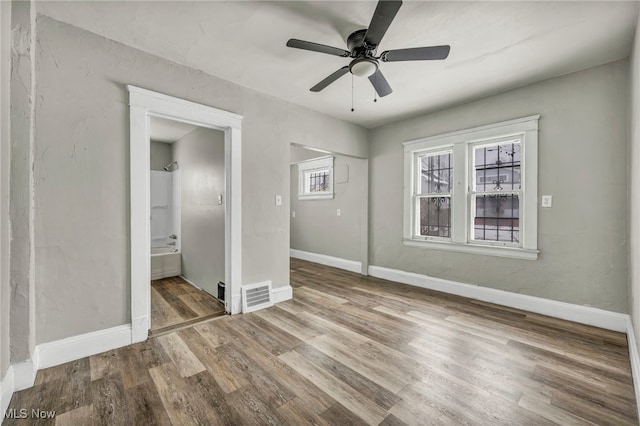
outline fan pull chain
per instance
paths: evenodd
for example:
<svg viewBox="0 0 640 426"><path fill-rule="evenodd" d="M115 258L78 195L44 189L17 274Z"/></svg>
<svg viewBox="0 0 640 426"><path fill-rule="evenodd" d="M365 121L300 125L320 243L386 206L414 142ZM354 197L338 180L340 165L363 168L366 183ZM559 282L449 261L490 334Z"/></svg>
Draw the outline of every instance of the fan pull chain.
<svg viewBox="0 0 640 426"><path fill-rule="evenodd" d="M374 75L374 82L373 86L374 96L374 103L377 102L377 91L375 87L377 86L377 83L378 75L376 72Z"/></svg>
<svg viewBox="0 0 640 426"><path fill-rule="evenodd" d="M352 93L351 112L354 112L354 78L353 74L351 74L352 82L351 87L352 85Z"/></svg>
<svg viewBox="0 0 640 426"><path fill-rule="evenodd" d="M377 89L376 91L375 87L373 88L374 92L374 103L378 102L377 101ZM377 83L377 76L375 78Z"/></svg>

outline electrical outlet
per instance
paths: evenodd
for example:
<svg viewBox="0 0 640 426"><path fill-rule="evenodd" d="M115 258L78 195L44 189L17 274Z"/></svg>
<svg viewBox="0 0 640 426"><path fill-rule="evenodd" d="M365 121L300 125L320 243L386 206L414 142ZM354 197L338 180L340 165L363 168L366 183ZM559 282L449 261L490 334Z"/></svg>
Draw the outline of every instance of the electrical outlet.
<svg viewBox="0 0 640 426"><path fill-rule="evenodd" d="M282 204L282 196L280 195L275 195L275 205L277 206L281 206Z"/></svg>
<svg viewBox="0 0 640 426"><path fill-rule="evenodd" d="M551 208L552 206L552 196L550 195L543 195L541 198L541 204L542 208Z"/></svg>
<svg viewBox="0 0 640 426"><path fill-rule="evenodd" d="M337 216L341 216L341 209L337 209Z"/></svg>

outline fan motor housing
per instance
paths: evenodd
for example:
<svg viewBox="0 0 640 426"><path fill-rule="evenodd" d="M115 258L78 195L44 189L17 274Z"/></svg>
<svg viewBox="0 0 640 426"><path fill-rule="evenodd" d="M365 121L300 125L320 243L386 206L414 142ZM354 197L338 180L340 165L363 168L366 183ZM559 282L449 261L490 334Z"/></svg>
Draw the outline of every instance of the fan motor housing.
<svg viewBox="0 0 640 426"><path fill-rule="evenodd" d="M364 39L367 31L367 29L362 29L354 32L348 36L347 41L347 47L352 53L354 57L363 55L368 54Z"/></svg>

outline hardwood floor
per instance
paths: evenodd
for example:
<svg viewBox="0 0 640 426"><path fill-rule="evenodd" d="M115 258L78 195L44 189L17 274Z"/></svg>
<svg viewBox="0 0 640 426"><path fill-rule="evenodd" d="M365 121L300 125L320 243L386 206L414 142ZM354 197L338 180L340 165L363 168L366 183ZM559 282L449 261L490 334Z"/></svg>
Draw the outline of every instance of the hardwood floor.
<svg viewBox="0 0 640 426"><path fill-rule="evenodd" d="M625 335L530 313L380 280L297 260L290 261L294 299L251 314L222 317L126 347L38 372L34 388L14 394L10 408L56 410L56 420L40 420L36 424L132 424L327 425L370 424L394 425L413 424L532 425L559 424L638 424ZM25 424L29 422L7 419L5 425Z"/></svg>
<svg viewBox="0 0 640 426"><path fill-rule="evenodd" d="M151 281L151 324L150 335L155 337L186 326L196 324L225 314L224 305L208 293L193 286L180 277L172 277Z"/></svg>

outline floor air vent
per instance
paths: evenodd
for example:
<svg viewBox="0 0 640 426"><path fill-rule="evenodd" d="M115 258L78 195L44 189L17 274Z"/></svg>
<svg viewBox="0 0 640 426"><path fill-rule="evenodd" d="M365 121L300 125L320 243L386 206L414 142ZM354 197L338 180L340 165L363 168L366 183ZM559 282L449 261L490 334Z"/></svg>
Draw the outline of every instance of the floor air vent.
<svg viewBox="0 0 640 426"><path fill-rule="evenodd" d="M246 313L273 306L271 281L261 283L248 285L242 287L242 312Z"/></svg>

